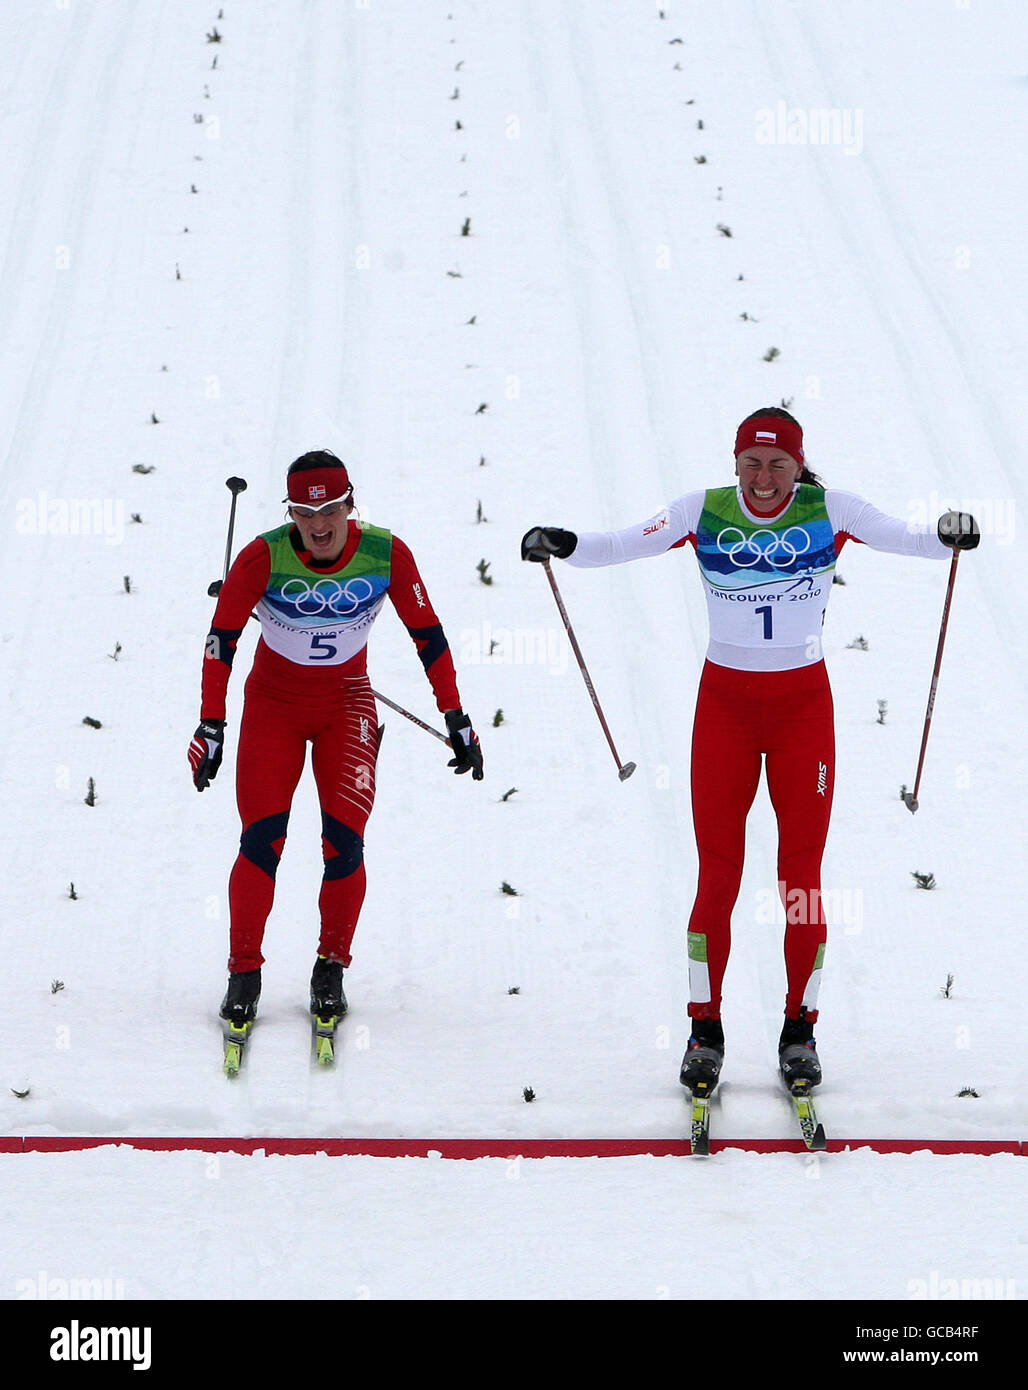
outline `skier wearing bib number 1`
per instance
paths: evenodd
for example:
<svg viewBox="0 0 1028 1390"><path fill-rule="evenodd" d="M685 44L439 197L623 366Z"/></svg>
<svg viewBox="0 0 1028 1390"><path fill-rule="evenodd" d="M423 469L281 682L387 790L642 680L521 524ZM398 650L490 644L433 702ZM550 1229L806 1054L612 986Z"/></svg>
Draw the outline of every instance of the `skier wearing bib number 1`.
<svg viewBox="0 0 1028 1390"><path fill-rule="evenodd" d="M353 491L345 464L325 450L297 458L286 475L289 523L260 536L240 551L222 586L207 643L202 686L201 720L188 751L194 783L201 792L216 775L223 754L226 691L237 643L255 606L262 630L246 687L237 754L236 791L243 834L229 884L230 930L229 982L220 1017L243 1036L254 1020L261 987L262 943L293 796L310 744L321 809L324 871L319 900L321 928L311 983L310 1010L316 1019L338 1019L347 1009L342 979L365 893L364 828L372 808L380 728L366 666L366 645L373 625L387 596L413 639L447 727L455 771L482 780L482 758L476 734L461 708L451 652L409 548L391 532L351 520Z"/></svg>
<svg viewBox="0 0 1028 1390"><path fill-rule="evenodd" d="M932 528L912 526L851 493L825 488L804 462L802 429L790 413L776 407L759 410L741 423L735 443L736 485L686 493L650 519L619 532L579 534L545 526L531 529L522 540L522 558L541 562L555 556L586 569L654 556L690 543L696 552L708 603L710 638L698 691L691 755L691 792L699 865L697 892L688 927L691 1032L679 1079L696 1097L712 1094L725 1057L720 992L730 948L730 918L742 881L746 818L758 786L763 758L779 831L778 888L787 915L784 944L787 988L778 1062L784 1082L794 1094L820 1083L822 1073L813 1038L826 929L820 893L820 872L834 789L834 739L832 698L821 646L821 631L837 556L848 539L891 553L940 559L979 544L979 529L968 513L948 512Z"/></svg>

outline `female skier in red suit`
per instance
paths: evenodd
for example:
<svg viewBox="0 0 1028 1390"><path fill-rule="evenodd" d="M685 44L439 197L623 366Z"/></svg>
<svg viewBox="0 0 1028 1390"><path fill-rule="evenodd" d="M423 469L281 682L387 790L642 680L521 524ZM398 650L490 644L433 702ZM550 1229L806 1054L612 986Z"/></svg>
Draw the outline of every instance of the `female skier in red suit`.
<svg viewBox="0 0 1028 1390"><path fill-rule="evenodd" d="M680 1080L697 1095L710 1095L718 1081L724 1054L720 989L729 953L731 915L741 883L746 820L764 765L779 828L778 887L786 911L785 954L787 989L778 1061L787 1086L796 1093L819 1083L821 1072L813 1035L826 932L820 889L820 870L834 791L833 707L821 644L821 630L837 555L848 539L893 553L938 558L979 544L978 527L967 513L946 513L934 529L909 526L850 493L825 488L805 466L801 426L786 410L767 407L740 424L735 445L736 485L687 493L655 516L624 531L578 535L555 528L532 528L521 542L523 559L539 561L555 556L581 567L610 565L666 552L689 543L696 551L709 608L710 640L699 688L692 741L691 789L699 865L697 892L688 928L691 1032Z"/></svg>
<svg viewBox="0 0 1028 1390"><path fill-rule="evenodd" d="M366 643L387 596L411 635L448 728L455 770L482 780L482 755L470 721L461 709L451 653L409 548L390 532L351 520L353 489L343 462L325 450L298 457L287 473L289 523L259 537L240 551L222 587L207 643L202 686L201 721L188 751L194 782L201 792L216 775L223 752L226 689L238 640L255 606L263 630L247 682L237 755L237 798L242 827L239 854L230 877L230 978L220 1015L238 1031L252 1025L261 989L262 942L294 791L304 765L308 741L321 805L324 872L319 900L321 931L311 985L311 1012L320 1018L339 1017L347 1007L341 982L365 893L363 834L372 808L380 728L366 667Z"/></svg>

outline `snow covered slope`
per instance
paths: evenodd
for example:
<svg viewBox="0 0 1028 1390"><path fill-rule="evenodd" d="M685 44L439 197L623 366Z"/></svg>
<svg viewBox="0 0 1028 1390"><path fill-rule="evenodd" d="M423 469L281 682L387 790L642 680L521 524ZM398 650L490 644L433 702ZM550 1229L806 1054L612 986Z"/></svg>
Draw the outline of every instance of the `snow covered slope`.
<svg viewBox="0 0 1028 1390"><path fill-rule="evenodd" d="M823 478L921 521L958 502L980 516L984 543L961 563L918 816L898 800L914 774L947 568L846 548L826 627L841 754L824 884L833 910L822 1000L823 1119L836 1137L1023 1138L1024 569L1015 522L1024 502L1024 165L1018 138L1028 87L1010 59L1025 18L1014 3L617 3L612 0L391 0L212 4L10 0L6 7L0 186L0 424L3 612L4 1026L0 1033L0 1127L9 1134L676 1136L685 1119L676 1070L686 1035L685 926L696 876L688 792L688 739L706 626L691 553L608 571L557 574L620 749L640 770L620 785L541 574L518 560L518 538L537 521L588 530L629 524L685 490L729 481L735 424L751 408L791 400ZM353 1007L337 1071L311 1074L304 1014L320 865L313 783L300 783L267 939L264 997L247 1073L232 1087L220 1076L217 1016L227 947L226 880L237 842L231 754L253 635L242 643L230 697L229 752L219 781L198 798L184 759L196 714L209 581L220 575L230 475L243 475L236 546L281 520L282 473L293 456L330 446L349 462L361 513L411 544L454 649L463 699L483 738L487 780L453 779L437 744L389 712L367 848L370 888L347 987ZM763 791L753 812L724 1005L729 1051L718 1126L724 1135L770 1138L790 1131L772 1071L785 981L774 908L775 821ZM432 698L408 638L388 612L372 637L374 686L428 718ZM958 1159L894 1165L914 1183L960 1183ZM134 1191L134 1157L106 1149L112 1180ZM834 1221L858 1221L860 1204L842 1187ZM872 1083L896 1067L902 1082L883 1095ZM581 1182L614 1181L598 1163Z"/></svg>

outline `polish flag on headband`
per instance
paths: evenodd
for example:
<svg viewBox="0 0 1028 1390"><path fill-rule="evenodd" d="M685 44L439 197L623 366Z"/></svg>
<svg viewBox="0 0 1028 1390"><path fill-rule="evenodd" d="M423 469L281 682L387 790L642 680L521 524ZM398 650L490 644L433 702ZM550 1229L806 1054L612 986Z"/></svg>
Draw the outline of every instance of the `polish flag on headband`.
<svg viewBox="0 0 1028 1390"><path fill-rule="evenodd" d="M305 469L289 475L287 479L288 496L284 501L303 506L317 507L348 499L353 491L345 467Z"/></svg>
<svg viewBox="0 0 1028 1390"><path fill-rule="evenodd" d="M789 420L773 416L759 416L741 423L738 430L735 445L735 457L749 448L765 446L777 447L800 463L804 464L803 443L803 432L799 425Z"/></svg>

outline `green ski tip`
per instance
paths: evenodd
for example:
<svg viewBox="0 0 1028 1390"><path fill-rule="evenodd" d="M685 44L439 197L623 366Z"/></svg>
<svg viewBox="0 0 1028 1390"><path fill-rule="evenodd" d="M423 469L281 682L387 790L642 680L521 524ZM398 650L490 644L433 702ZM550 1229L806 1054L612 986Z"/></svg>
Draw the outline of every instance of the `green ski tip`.
<svg viewBox="0 0 1028 1390"><path fill-rule="evenodd" d="M237 1027L231 1023L226 1022L224 1028L224 1061L223 1068L227 1077L234 1077L238 1075L242 1061L244 1045L253 1026L252 1021Z"/></svg>
<svg viewBox="0 0 1028 1390"><path fill-rule="evenodd" d="M239 1074L242 1057L242 1044L237 1041L227 1041L225 1045L224 1064L225 1075L231 1078Z"/></svg>

